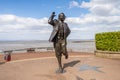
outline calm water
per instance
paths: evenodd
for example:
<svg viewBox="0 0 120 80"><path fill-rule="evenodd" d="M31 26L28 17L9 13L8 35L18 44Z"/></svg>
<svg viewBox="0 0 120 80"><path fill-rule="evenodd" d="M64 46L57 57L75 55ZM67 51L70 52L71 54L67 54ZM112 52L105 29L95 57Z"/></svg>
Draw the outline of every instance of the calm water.
<svg viewBox="0 0 120 80"><path fill-rule="evenodd" d="M51 42L45 41L0 41L0 52L1 52L5 50L16 50L28 48L32 48L45 47L53 47L53 44ZM94 41L74 41L70 40L72 41L68 41L68 45L67 46L68 50L71 50L77 52L94 52L95 48L95 44Z"/></svg>

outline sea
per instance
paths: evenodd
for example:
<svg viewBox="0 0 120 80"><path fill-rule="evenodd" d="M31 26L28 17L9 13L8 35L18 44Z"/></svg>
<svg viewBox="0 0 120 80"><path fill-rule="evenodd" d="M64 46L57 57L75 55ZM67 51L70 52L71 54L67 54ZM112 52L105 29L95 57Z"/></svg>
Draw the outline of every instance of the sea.
<svg viewBox="0 0 120 80"><path fill-rule="evenodd" d="M53 47L53 43L46 40L28 40L24 41L0 41L0 54L4 53L2 52L8 50L12 50L15 52L13 53L24 52L27 51L25 49L29 48L33 48L48 47ZM94 53L95 49L95 41L93 40L68 40L67 43L67 47L68 51L79 52L85 52ZM37 50L40 51L46 51L44 50Z"/></svg>

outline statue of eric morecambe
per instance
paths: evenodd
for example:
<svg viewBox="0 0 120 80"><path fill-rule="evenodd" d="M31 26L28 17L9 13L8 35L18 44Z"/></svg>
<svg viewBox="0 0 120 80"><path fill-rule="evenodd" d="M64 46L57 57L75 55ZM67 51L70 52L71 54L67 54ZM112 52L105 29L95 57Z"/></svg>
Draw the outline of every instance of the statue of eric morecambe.
<svg viewBox="0 0 120 80"><path fill-rule="evenodd" d="M60 13L58 16L58 20L53 18L56 16L55 13L56 12L53 12L48 21L48 23L52 25L53 26L53 30L49 39L50 42L53 42L54 47L56 56L58 61L59 67L58 72L61 73L63 72L63 69L61 60L62 54L65 56L65 59L68 59L68 54L66 46L67 44L67 38L71 31L70 30L67 24L67 23L64 22L64 21L66 17L64 13Z"/></svg>

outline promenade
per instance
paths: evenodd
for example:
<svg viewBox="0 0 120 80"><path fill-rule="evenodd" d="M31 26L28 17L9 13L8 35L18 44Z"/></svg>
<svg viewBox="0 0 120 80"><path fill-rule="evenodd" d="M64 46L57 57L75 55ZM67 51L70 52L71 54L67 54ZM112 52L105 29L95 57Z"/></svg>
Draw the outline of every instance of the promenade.
<svg viewBox="0 0 120 80"><path fill-rule="evenodd" d="M93 54L89 53L69 53L69 59L65 60L63 55L62 60L62 61L64 68L65 72L61 74L56 73L56 70L58 66L57 60L56 59L54 53L50 52L51 53L48 52L44 53L24 53L12 54L12 61L4 63L4 60L0 60L0 80L120 80L120 75L119 77L120 71L120 60L107 59L103 58L95 57ZM4 55L0 55L0 58L4 57L2 56Z"/></svg>

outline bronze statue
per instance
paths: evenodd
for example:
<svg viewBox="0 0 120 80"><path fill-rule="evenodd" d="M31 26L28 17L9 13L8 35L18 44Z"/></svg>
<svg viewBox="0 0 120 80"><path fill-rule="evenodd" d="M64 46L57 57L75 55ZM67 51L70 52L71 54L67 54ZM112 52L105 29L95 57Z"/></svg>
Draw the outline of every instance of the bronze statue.
<svg viewBox="0 0 120 80"><path fill-rule="evenodd" d="M67 44L67 38L71 31L70 30L67 24L67 23L64 22L64 21L66 17L64 13L60 13L58 17L58 20L53 18L56 16L55 13L56 12L53 12L48 21L49 24L53 26L53 30L49 39L50 42L53 42L54 47L57 60L58 60L59 67L58 72L61 73L63 72L63 69L61 60L62 54L65 56L65 59L68 59L68 54L66 46Z"/></svg>

